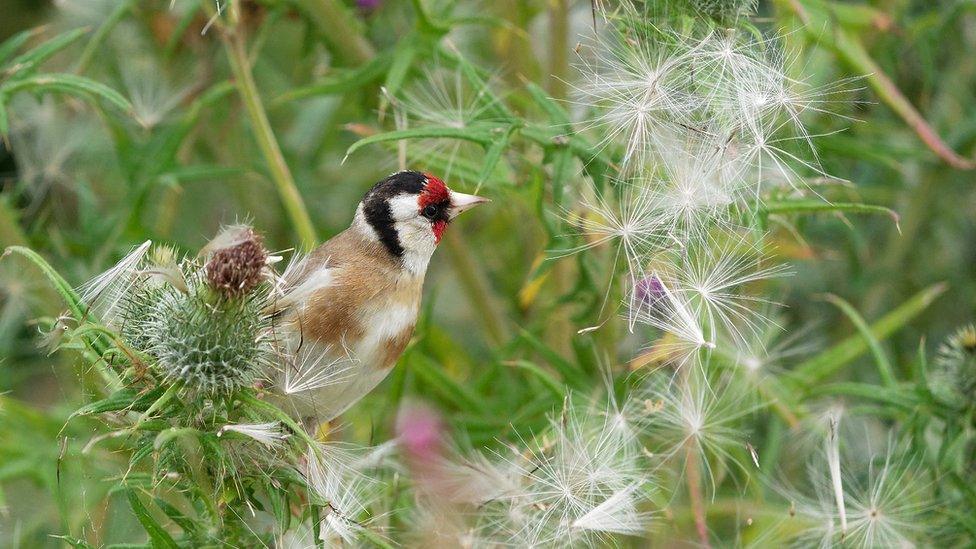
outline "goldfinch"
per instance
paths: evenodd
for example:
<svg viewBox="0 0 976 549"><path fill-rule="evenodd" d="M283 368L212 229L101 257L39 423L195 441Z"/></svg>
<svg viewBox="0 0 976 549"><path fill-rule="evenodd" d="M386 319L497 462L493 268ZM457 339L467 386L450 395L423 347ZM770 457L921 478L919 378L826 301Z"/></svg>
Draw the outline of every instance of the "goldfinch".
<svg viewBox="0 0 976 549"><path fill-rule="evenodd" d="M359 204L350 227L288 267L282 275L279 296L274 305L275 337L281 344L284 363L277 373L277 392L294 413L307 421L325 422L335 418L371 390L390 372L412 336L420 305L424 278L429 262L449 223L464 211L489 200L481 197L452 191L439 178L427 173L401 170L374 184Z"/></svg>

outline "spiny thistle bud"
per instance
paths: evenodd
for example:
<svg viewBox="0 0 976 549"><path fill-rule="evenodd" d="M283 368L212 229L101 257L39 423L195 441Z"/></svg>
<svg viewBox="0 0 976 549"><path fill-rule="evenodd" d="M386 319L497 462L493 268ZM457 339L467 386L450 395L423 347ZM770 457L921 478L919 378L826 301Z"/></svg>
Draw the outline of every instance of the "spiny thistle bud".
<svg viewBox="0 0 976 549"><path fill-rule="evenodd" d="M751 13L755 10L756 4L756 0L690 0L689 4L697 12L720 21L728 21L733 20L737 17Z"/></svg>
<svg viewBox="0 0 976 549"><path fill-rule="evenodd" d="M212 287L228 297L238 297L250 292L263 280L264 270L268 256L263 244L263 239L248 226L235 226L223 230L205 249L210 251L210 256L205 266L207 283Z"/></svg>
<svg viewBox="0 0 976 549"><path fill-rule="evenodd" d="M156 367L168 380L185 382L186 387L208 393L226 393L251 384L270 358L270 347L264 337L266 322L261 312L265 301L259 296L229 298L215 291L200 279L191 284L188 292L184 293L172 287L166 287L156 295L158 300L150 316L151 331L146 334L149 345L145 351L157 359Z"/></svg>
<svg viewBox="0 0 976 549"><path fill-rule="evenodd" d="M970 324L959 328L940 345L935 362L937 368L932 375L932 391L938 396L952 403L960 403L971 402L976 393L976 325Z"/></svg>
<svg viewBox="0 0 976 549"><path fill-rule="evenodd" d="M249 385L271 360L272 350L267 338L269 321L262 312L269 296L264 280L267 255L260 237L250 227L238 226L223 230L200 254L201 260L188 259L179 261L170 249L155 250L122 304L121 332L128 344L154 359L154 367L167 382L182 382L186 389L209 394L225 394Z"/></svg>

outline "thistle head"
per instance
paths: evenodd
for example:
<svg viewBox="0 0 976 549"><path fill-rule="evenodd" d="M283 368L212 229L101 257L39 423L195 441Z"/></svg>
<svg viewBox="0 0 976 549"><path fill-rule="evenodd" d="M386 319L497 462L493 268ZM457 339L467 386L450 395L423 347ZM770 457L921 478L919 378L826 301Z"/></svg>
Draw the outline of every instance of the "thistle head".
<svg viewBox="0 0 976 549"><path fill-rule="evenodd" d="M228 298L212 289L200 276L192 278L186 293L170 285L147 289L147 294L138 296L138 306L134 308L141 316L140 338L132 342L142 346L141 350L156 359L155 368L168 381L180 381L190 390L213 394L229 393L251 384L271 359L271 347L265 336L267 321L262 313L264 302L260 297Z"/></svg>

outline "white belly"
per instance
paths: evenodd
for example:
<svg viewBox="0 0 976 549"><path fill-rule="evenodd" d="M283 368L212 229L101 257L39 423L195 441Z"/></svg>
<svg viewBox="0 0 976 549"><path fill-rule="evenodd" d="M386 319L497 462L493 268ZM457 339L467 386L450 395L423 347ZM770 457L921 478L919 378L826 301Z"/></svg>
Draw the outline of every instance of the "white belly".
<svg viewBox="0 0 976 549"><path fill-rule="evenodd" d="M418 304L409 305L380 301L363 308L363 315L371 320L366 326L365 334L356 342L346 342L342 345L323 345L292 337L292 346L299 347L290 351L284 369L278 373L277 386L288 408L300 417L313 417L320 422L330 421L341 414L372 390L383 380L392 368L392 364L384 364L387 342L413 327L418 309Z"/></svg>

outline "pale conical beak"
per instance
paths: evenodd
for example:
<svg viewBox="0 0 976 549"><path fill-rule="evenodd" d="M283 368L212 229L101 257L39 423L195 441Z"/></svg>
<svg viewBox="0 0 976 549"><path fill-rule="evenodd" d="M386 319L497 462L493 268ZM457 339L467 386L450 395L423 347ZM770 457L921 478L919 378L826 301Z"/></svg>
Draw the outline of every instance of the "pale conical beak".
<svg viewBox="0 0 976 549"><path fill-rule="evenodd" d="M451 220L463 212L480 204L490 202L490 199L479 196L450 191L450 198L451 206L447 209Z"/></svg>

